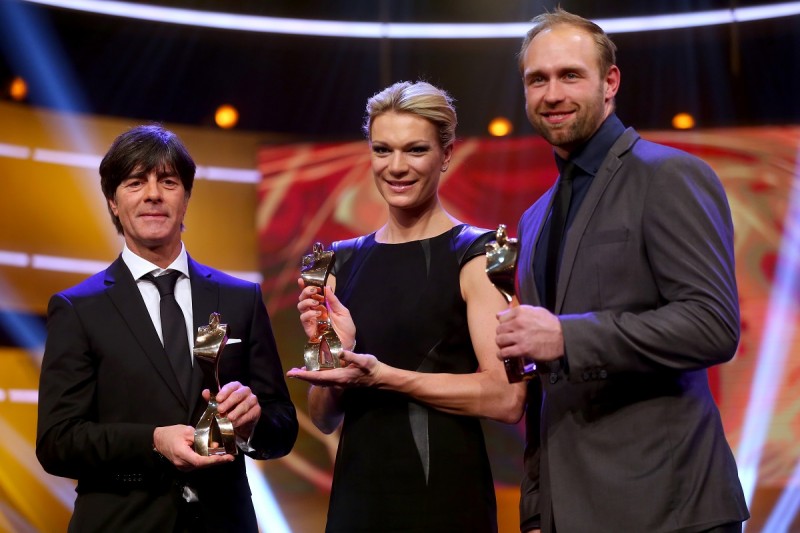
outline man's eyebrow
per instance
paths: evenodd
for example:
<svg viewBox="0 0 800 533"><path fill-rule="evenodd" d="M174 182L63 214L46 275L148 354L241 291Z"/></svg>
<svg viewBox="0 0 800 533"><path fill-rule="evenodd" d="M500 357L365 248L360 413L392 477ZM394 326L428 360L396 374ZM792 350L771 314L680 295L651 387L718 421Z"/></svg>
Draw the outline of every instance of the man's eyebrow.
<svg viewBox="0 0 800 533"><path fill-rule="evenodd" d="M133 179L140 178L146 175L148 172L147 170L140 168L136 168L127 175L125 179Z"/></svg>

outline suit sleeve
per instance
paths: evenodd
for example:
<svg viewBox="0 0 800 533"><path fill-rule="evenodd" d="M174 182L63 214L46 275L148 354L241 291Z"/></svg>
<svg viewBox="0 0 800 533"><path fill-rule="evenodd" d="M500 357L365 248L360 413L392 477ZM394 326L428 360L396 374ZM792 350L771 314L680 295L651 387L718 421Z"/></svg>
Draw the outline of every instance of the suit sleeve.
<svg viewBox="0 0 800 533"><path fill-rule="evenodd" d="M612 372L652 373L666 370L685 371L697 370L730 360L736 351L739 335L739 309L734 267L733 226L725 192L713 169L688 153L664 158L651 168L652 175L645 191L641 225L642 268L648 268L657 292L657 302L632 301L615 309L561 316L566 352L572 379L579 379L581 369L600 367ZM624 288L634 294L636 288ZM631 179L642 177L627 175Z"/></svg>
<svg viewBox="0 0 800 533"><path fill-rule="evenodd" d="M156 468L158 464L152 449L152 437L155 425L119 422L97 422L96 392L97 384L97 362L81 319L70 301L59 294L51 298L48 308L47 337L40 378L36 448L36 455L45 470L51 474L75 479L109 469L139 471Z"/></svg>
<svg viewBox="0 0 800 533"><path fill-rule="evenodd" d="M295 442L298 432L298 425L295 408L290 398L269 317L262 298L260 287L254 286L252 323L250 327L250 348L249 357L250 379L249 385L258 398L262 412L249 444L255 451L247 452L252 458L265 459L280 457L288 454Z"/></svg>

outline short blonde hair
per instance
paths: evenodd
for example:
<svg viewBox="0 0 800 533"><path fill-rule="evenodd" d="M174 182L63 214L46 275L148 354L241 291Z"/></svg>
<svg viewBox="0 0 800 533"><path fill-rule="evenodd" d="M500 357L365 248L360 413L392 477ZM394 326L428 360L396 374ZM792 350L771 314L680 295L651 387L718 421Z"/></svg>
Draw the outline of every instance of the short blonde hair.
<svg viewBox="0 0 800 533"><path fill-rule="evenodd" d="M447 92L423 81L412 82L404 81L396 83L372 96L367 102L363 130L366 137L371 140L371 125L375 118L387 112L407 113L417 115L430 121L437 129L441 148L445 149L454 143L457 117L452 98Z"/></svg>

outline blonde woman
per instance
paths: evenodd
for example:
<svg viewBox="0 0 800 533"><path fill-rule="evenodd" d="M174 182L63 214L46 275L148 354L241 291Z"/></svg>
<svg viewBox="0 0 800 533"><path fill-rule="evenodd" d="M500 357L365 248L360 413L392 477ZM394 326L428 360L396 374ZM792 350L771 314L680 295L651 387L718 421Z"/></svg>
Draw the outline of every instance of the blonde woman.
<svg viewBox="0 0 800 533"><path fill-rule="evenodd" d="M327 532L434 531L497 531L494 488L479 418L488 418L513 423L522 417L525 385L508 385L494 340L497 314L506 304L485 274L484 246L494 233L461 223L443 209L438 196L440 176L450 164L455 136L456 114L449 94L425 82L400 82L369 98L364 129L369 142L375 184L388 206L388 221L373 234L333 244L338 258L326 292L330 310L320 305L322 297L314 286L301 289L298 307L306 334L315 335L317 319L328 312L344 346L358 350L344 352L345 367L316 373L294 368L287 375L310 382L309 409L313 422L328 434L342 424L327 523Z"/></svg>

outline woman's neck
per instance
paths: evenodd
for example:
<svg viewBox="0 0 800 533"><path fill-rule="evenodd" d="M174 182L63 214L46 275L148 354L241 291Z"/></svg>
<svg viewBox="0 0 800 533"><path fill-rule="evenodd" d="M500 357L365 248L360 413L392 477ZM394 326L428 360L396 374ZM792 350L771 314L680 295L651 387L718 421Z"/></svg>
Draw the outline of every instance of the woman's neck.
<svg viewBox="0 0 800 533"><path fill-rule="evenodd" d="M444 210L438 203L434 208L418 213L411 213L406 210L390 209L388 222L376 232L376 240L382 243L393 244L427 239L441 234L461 223Z"/></svg>

